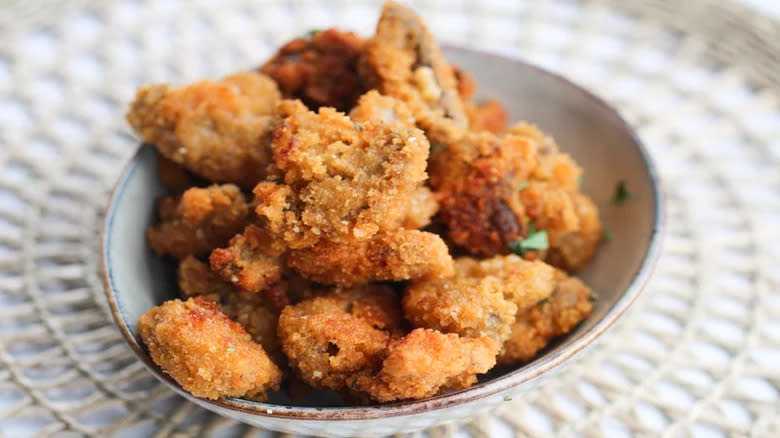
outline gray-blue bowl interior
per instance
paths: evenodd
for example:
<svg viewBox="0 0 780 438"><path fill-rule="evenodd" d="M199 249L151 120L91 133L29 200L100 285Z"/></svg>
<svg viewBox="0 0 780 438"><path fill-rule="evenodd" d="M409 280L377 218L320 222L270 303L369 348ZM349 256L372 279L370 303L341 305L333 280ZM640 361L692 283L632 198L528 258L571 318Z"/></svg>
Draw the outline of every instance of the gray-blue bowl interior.
<svg viewBox="0 0 780 438"><path fill-rule="evenodd" d="M662 199L658 179L648 155L630 128L610 106L588 92L561 77L520 61L461 48L445 48L447 59L473 73L480 85L479 96L499 98L508 107L512 120L527 120L555 138L561 149L570 154L584 168L583 191L593 198L600 209L601 219L613 238L602 245L596 256L579 275L592 287L599 297L593 314L573 332L554 343L531 362L494 371L469 390L478 398L495 393L533 378L562 363L594 340L608 328L636 297L650 273L653 262L658 253L663 222ZM103 239L103 259L108 298L118 323L128 342L148 367L160 378L175 387L175 383L156 367L145 352L136 331L138 317L151 308L177 296L174 261L152 254L146 243L146 228L156 222L155 200L166 193L156 174L157 151L146 144L141 147L122 175L111 198ZM330 411L339 411L339 418L363 418L367 415L397 415L418 410L422 402L414 401L385 405L379 411L368 411L364 408L334 406L338 399L318 391L309 397L293 402L283 391L276 394L265 404L236 399L208 402L233 409L262 412L272 408L276 415L304 416L326 414ZM623 205L614 205L610 202L618 181L623 181L632 194L631 200ZM473 399L456 394L438 395L437 407Z"/></svg>

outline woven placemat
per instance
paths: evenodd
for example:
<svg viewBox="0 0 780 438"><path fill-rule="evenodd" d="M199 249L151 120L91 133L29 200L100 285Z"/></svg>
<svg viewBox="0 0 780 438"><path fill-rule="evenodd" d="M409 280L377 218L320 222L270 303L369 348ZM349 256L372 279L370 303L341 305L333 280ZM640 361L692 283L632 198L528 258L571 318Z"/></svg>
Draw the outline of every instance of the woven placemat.
<svg viewBox="0 0 780 438"><path fill-rule="evenodd" d="M496 413L428 431L429 436L595 436L780 436L780 73L780 25L732 3L717 0L569 1L467 1L427 0L413 3L442 40L521 57L567 76L611 101L636 127L660 168L668 199L668 235L657 271L640 301L599 343L554 379ZM370 35L380 6L378 1L250 1L198 2L124 0L109 2L67 1L0 1L0 389L0 436L263 436L263 432L208 413L173 394L146 372L125 346L107 313L98 269L99 229L109 190L137 144L123 121L124 108L138 85L152 81L180 82L221 75L259 63L280 43L307 30L335 25Z"/></svg>

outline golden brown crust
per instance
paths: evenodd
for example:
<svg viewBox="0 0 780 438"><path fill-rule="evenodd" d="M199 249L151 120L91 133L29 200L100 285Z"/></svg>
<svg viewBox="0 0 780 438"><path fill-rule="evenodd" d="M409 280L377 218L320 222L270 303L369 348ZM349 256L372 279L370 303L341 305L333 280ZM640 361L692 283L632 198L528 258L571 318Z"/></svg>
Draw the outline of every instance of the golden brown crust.
<svg viewBox="0 0 780 438"><path fill-rule="evenodd" d="M304 38L297 38L283 45L275 55L259 69L276 81L284 97L301 99L309 108L316 109L322 106L332 107L340 111L347 111L354 106L357 99L364 91L363 81L357 70L357 64L365 43L363 39L351 32L344 32L337 29L329 29L315 32L311 36Z"/></svg>
<svg viewBox="0 0 780 438"><path fill-rule="evenodd" d="M435 330L423 329L415 329L403 338L391 342L387 349L386 356L382 362L381 369L376 375L357 375L350 379L349 386L353 391L362 391L368 393L374 400L384 403L398 400L427 398L447 390L467 388L477 381L476 375L487 372L495 363L495 358L499 348L496 342L488 338L463 338L453 334L443 334Z"/></svg>
<svg viewBox="0 0 780 438"><path fill-rule="evenodd" d="M367 79L368 85L383 94L395 97L406 103L414 115L417 123L424 129L431 142L447 142L460 137L467 128L468 122L458 90L458 86L453 69L445 60L436 42L420 18L411 9L389 0L384 6L374 38L369 41L360 65L360 71Z"/></svg>
<svg viewBox="0 0 780 438"><path fill-rule="evenodd" d="M557 266L572 270L582 267L592 255L601 238L601 226L595 206L587 197L579 192L580 169L568 155L559 152L553 140L531 125L521 123L513 126L505 133L497 136L488 132L469 133L462 139L435 153L430 164L431 183L440 205L440 216L447 228L447 235L452 242L473 255L488 256L508 253L510 244L527 236L532 224L536 230L546 230L550 251L528 251L523 256L527 258L545 258Z"/></svg>
<svg viewBox="0 0 780 438"><path fill-rule="evenodd" d="M189 188L177 199L172 197L164 198L157 205L162 222L158 225L150 227L147 232L149 245L156 253L170 255L178 259L182 259L190 255L201 256L207 255L212 249L226 244L231 237L242 230L247 221L248 207L244 196L235 185L227 184L223 185L215 185L205 188Z"/></svg>
<svg viewBox="0 0 780 438"><path fill-rule="evenodd" d="M190 171L212 182L234 183L244 188L250 188L267 175L267 167L271 161L268 143L272 132L280 121L275 115L275 107L281 95L271 79L261 74L249 72L233 74L218 82L202 81L183 87L177 87L161 84L146 86L139 89L127 115L127 120L144 141L155 145L163 156L181 165Z"/></svg>
<svg viewBox="0 0 780 438"><path fill-rule="evenodd" d="M508 244L517 240L527 233L528 222L523 205L518 198L518 187L527 180L530 173L535 166L535 144L521 137L510 135L499 137L486 132L468 133L461 141L449 145L446 149L440 150L433 156L429 170L431 176L430 183L439 201L441 218L447 227L447 235L457 245L476 255L489 256L508 253Z"/></svg>
<svg viewBox="0 0 780 438"><path fill-rule="evenodd" d="M443 278L453 274L453 262L445 244L437 234L414 230L397 230L378 233L368 240L354 240L342 242L324 241L312 247L290 252L287 259L288 266L295 270L305 277L317 282L327 284L358 285L374 281L397 281L422 278Z"/></svg>
<svg viewBox="0 0 780 438"><path fill-rule="evenodd" d="M180 165L160 155L157 164L157 170L158 176L163 185L173 193L178 195L190 188L202 184L202 180L197 177Z"/></svg>
<svg viewBox="0 0 780 438"><path fill-rule="evenodd" d="M211 399L248 396L254 399L265 399L268 391L278 389L282 376L280 369L269 359L261 345L252 341L251 336L239 325L217 310L215 303L197 296L186 301L172 300L150 310L139 318L138 331L153 360L186 390L196 396Z"/></svg>
<svg viewBox="0 0 780 438"><path fill-rule="evenodd" d="M274 237L293 249L312 246L321 239L332 240L367 239L380 230L393 228L404 213L410 196L426 177L425 169L429 146L422 132L401 122L388 124L377 120L367 121L358 125L348 117L330 108L321 108L318 113L309 112L299 101L283 101L279 110L287 117L275 133L272 146L277 166L282 175L281 184L267 182L259 184L254 189L257 214L265 221L264 226Z"/></svg>
<svg viewBox="0 0 780 438"><path fill-rule="evenodd" d="M391 295L392 291L371 289L353 289L349 290L337 290L329 294L302 301L298 304L286 307L280 316L278 330L280 341L291 366L302 380L316 388L339 390L344 389L347 378L357 373L369 372L378 368L391 333L376 327L392 329L399 321L398 300Z"/></svg>
<svg viewBox="0 0 780 438"><path fill-rule="evenodd" d="M530 360L555 337L565 334L572 330L593 311L594 296L591 290L578 279L574 277L569 277L561 271L556 271L556 287L548 299L542 301L525 312L518 314L516 321L512 326L512 332L508 340L504 342L497 360L499 364L510 364Z"/></svg>
<svg viewBox="0 0 780 438"><path fill-rule="evenodd" d="M457 259L455 263L455 273L453 277L441 280L417 281L407 287L403 300L404 316L416 327L430 328L471 337L489 337L500 343L508 338L517 313L525 311L550 295L555 284L555 269L539 261L530 262L513 255L507 255L480 261L466 257Z"/></svg>
<svg viewBox="0 0 780 438"><path fill-rule="evenodd" d="M467 102L475 94L478 86L474 76L457 65L453 64L451 65L456 82L458 94L463 102Z"/></svg>
<svg viewBox="0 0 780 438"><path fill-rule="evenodd" d="M280 365L286 363L282 355L276 332L279 313L277 306L261 294L257 294L240 290L229 283L222 280L213 272L207 264L189 256L180 262L178 272L178 282L182 298L186 299L196 296L201 296L217 303L219 310L232 320L238 322L251 335L255 342L260 343L275 363Z"/></svg>
<svg viewBox="0 0 780 438"><path fill-rule="evenodd" d="M400 228L409 229L420 229L430 224L432 218L438 211L439 205L432 191L426 186L420 186L410 195L405 212L401 217Z"/></svg>
<svg viewBox="0 0 780 438"><path fill-rule="evenodd" d="M469 123L469 129L473 131L488 131L496 134L505 130L508 122L508 114L506 109L497 99L489 99L476 103L466 103L465 108Z"/></svg>
<svg viewBox="0 0 780 438"><path fill-rule="evenodd" d="M282 270L281 251L277 250L266 233L256 225L248 225L242 232L231 239L228 247L214 249L211 253L209 260L212 270L222 279L245 291L254 292L268 291L275 292L271 287L282 279ZM288 303L283 299L276 303L280 308Z"/></svg>

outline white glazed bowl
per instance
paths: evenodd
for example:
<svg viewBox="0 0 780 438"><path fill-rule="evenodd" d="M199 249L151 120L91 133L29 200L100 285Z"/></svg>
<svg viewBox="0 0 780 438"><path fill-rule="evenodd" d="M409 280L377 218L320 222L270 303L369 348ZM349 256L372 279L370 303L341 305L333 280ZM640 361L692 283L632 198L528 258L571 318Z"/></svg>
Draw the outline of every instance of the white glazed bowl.
<svg viewBox="0 0 780 438"><path fill-rule="evenodd" d="M481 96L498 98L508 107L512 120L528 120L553 136L564 151L571 154L585 170L583 189L599 206L602 219L614 238L599 249L597 255L580 275L600 296L592 316L571 333L557 341L529 363L492 371L471 388L422 400L364 407L339 407L327 394L317 392L293 403L285 393L277 393L265 404L240 399L212 400L200 399L184 391L152 362L136 333L137 318L152 307L176 296L175 269L172 263L152 254L146 245L145 230L155 219L155 199L166 192L156 174L157 153L152 146L142 146L123 174L114 191L106 214L102 259L106 292L113 315L124 337L138 357L156 377L186 398L211 411L260 427L291 433L336 436L373 436L407 432L462 419L490 409L538 385L542 377L548 378L609 328L635 299L647 280L659 251L663 223L662 196L657 175L646 152L630 128L610 106L590 93L561 77L517 60L460 48L444 48L447 59L473 73L479 83ZM618 207L609 203L618 180L623 180L634 195L631 202Z"/></svg>

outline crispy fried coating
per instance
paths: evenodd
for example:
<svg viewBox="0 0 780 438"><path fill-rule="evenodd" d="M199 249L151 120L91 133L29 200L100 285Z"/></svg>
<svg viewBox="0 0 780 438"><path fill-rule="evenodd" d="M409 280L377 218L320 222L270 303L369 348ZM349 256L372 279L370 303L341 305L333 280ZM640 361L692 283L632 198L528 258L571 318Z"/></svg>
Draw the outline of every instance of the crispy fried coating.
<svg viewBox="0 0 780 438"><path fill-rule="evenodd" d="M438 211L439 205L432 191L426 186L419 186L410 196L405 213L401 218L399 227L410 230L423 228L431 223L431 219Z"/></svg>
<svg viewBox="0 0 780 438"><path fill-rule="evenodd" d="M508 340L504 342L497 360L499 364L510 364L526 361L531 359L554 338L567 333L573 329L592 312L594 297L590 289L580 280L574 277L568 277L563 271L556 271L556 284L553 292L548 299L543 300L525 312L518 314L516 321L512 326L512 332Z"/></svg>
<svg viewBox="0 0 780 438"><path fill-rule="evenodd" d="M303 381L316 388L338 390L344 389L347 378L357 373L378 370L385 349L390 339L390 333L384 329L395 330L400 323L400 313L397 299L392 291L378 286L348 290L337 290L328 295L315 297L285 308L280 316L278 331L283 350L291 366Z"/></svg>
<svg viewBox="0 0 780 438"><path fill-rule="evenodd" d="M422 132L399 121L390 124L377 120L356 123L348 117L330 108L321 108L318 113L310 112L299 101L284 101L279 108L286 118L274 135L272 146L277 166L283 177L280 184L269 182L260 183L254 188L256 212L265 222L264 226L274 237L293 249L312 246L321 239L332 241L369 238L380 230L394 228L407 208L409 197L426 178L425 168L430 146Z"/></svg>
<svg viewBox="0 0 780 438"><path fill-rule="evenodd" d="M438 45L421 20L412 10L393 1L387 1L384 6L374 37L368 43L360 63L360 70L370 87L385 95L396 97L408 105L415 117L416 121L425 131L431 142L446 142L459 138L467 128L468 123L463 104L458 93L458 85L453 69L445 60Z"/></svg>
<svg viewBox="0 0 780 438"><path fill-rule="evenodd" d="M536 230L546 230L550 251L530 251L523 255L530 258L549 256L547 260L557 266L572 270L578 269L589 260L601 238L601 226L595 206L587 197L579 192L580 169L568 155L559 152L554 141L534 127L526 124L517 124L499 136L486 132L470 133L461 140L436 153L430 162L431 185L440 203L440 215L447 228L447 235L451 241L472 254L486 256L509 253L509 243L526 237L532 224Z"/></svg>
<svg viewBox="0 0 780 438"><path fill-rule="evenodd" d="M204 298L196 297L183 302L178 299L166 302L142 315L138 322L138 331L153 360L186 390L196 396L211 399L246 396L255 399L265 399L268 391L278 389L282 376L280 369L271 361L261 345L252 341L251 336L239 325L217 310L216 304Z"/></svg>
<svg viewBox="0 0 780 438"><path fill-rule="evenodd" d="M468 101L475 94L478 87L477 83L472 74L463 69L459 66L452 64L451 67L456 81L458 94L464 102Z"/></svg>
<svg viewBox="0 0 780 438"><path fill-rule="evenodd" d="M505 107L496 99L488 99L484 101L476 103L466 103L465 108L469 122L469 129L473 131L488 131L496 134L505 130L508 122L508 113Z"/></svg>
<svg viewBox="0 0 780 438"><path fill-rule="evenodd" d="M477 380L476 375L486 372L494 366L499 347L497 343L489 338L472 338L460 337L455 334L445 334L431 329L415 329L403 338L391 342L387 349L386 356L382 362L381 370L376 375L356 375L350 379L349 386L352 390L367 392L374 400L385 403L398 400L427 398L448 390L468 388Z"/></svg>
<svg viewBox="0 0 780 438"><path fill-rule="evenodd" d="M353 240L341 242L323 241L311 247L290 252L287 259L288 266L310 280L325 284L358 285L374 281L397 281L422 278L443 278L453 274L453 261L443 240L436 234L415 230L402 230L380 232L367 240Z"/></svg>
<svg viewBox="0 0 780 438"><path fill-rule="evenodd" d="M166 197L157 204L161 221L159 225L150 227L147 232L148 242L152 250L159 254L166 254L181 260L190 255L200 256L207 255L212 249L226 244L231 237L243 229L247 221L248 207L244 196L236 185L227 184L223 185L215 185L205 188L190 188L183 193L180 198Z"/></svg>
<svg viewBox="0 0 780 438"><path fill-rule="evenodd" d="M389 124L400 122L410 127L415 126L415 119L411 111L404 103L397 99L392 97L382 95L375 90L372 90L361 96L356 107L351 110L348 116L354 121L360 123L374 121L380 121Z"/></svg>
<svg viewBox="0 0 780 438"><path fill-rule="evenodd" d="M272 157L268 148L271 134L280 121L274 111L280 95L273 80L259 73L249 72L233 74L218 82L203 81L182 87L159 84L140 88L127 115L127 120L144 141L155 145L162 155L209 181L221 183L234 183L248 190L265 177Z"/></svg>
<svg viewBox="0 0 780 438"><path fill-rule="evenodd" d="M232 320L237 322L251 335L255 342L260 343L268 354L278 365L286 362L282 355L276 332L279 313L277 306L261 294L257 294L240 290L217 276L206 263L200 261L190 256L180 262L177 274L180 292L183 299L200 296L217 303L219 310Z"/></svg>
<svg viewBox="0 0 780 438"><path fill-rule="evenodd" d="M470 132L461 141L448 145L447 149L439 150L433 157L429 171L431 175L430 183L439 201L440 209L439 214L446 226L449 239L472 254L486 256L508 253L508 244L526 235L528 222L523 205L518 197L519 187L524 183L535 166L536 144L520 136L508 135L499 137L487 132Z"/></svg>
<svg viewBox="0 0 780 438"><path fill-rule="evenodd" d="M550 295L555 285L555 269L539 261L527 261L515 255L495 257L481 261L466 257L457 259L455 263L455 276L440 280L417 281L407 287L402 303L405 317L416 327L425 327L469 337L489 337L500 343L508 338L517 313L525 311Z"/></svg>
<svg viewBox="0 0 780 438"><path fill-rule="evenodd" d="M178 195L190 188L202 184L202 180L178 164L160 155L157 164L157 170L158 176L163 185L173 193Z"/></svg>
<svg viewBox="0 0 780 438"><path fill-rule="evenodd" d="M243 290L251 292L276 292L271 287L282 279L282 263L281 259L282 251L277 248L263 229L251 224L244 229L242 234L238 234L231 239L227 248L217 248L212 251L209 260L212 270L223 280L229 282ZM284 300L276 303L281 307L288 303Z"/></svg>
<svg viewBox="0 0 780 438"><path fill-rule="evenodd" d="M349 111L355 104L358 98L365 90L362 79L358 73L357 65L365 43L363 39L351 32L344 32L337 29L328 29L316 32L305 38L297 38L283 45L276 54L261 67L260 71L276 81L284 97L301 99L310 109L316 109L322 106L332 107L340 111Z"/></svg>

